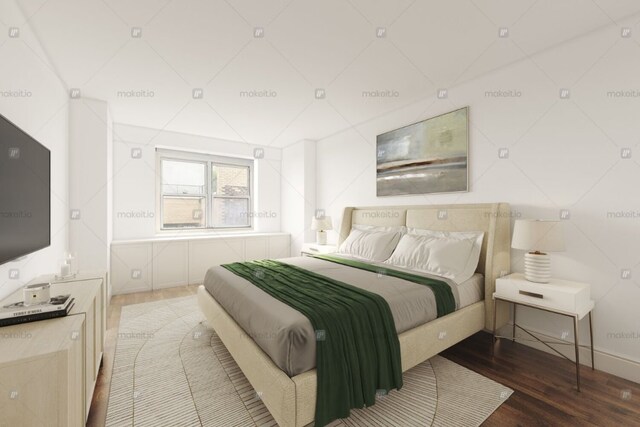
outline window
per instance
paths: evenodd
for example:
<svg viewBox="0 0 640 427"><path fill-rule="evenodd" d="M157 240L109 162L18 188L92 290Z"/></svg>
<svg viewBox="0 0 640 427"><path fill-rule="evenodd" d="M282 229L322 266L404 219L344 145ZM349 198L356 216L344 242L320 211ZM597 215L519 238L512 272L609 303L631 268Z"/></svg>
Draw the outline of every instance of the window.
<svg viewBox="0 0 640 427"><path fill-rule="evenodd" d="M161 230L205 229L215 228L251 228L252 190L251 184L253 161L242 159L167 150L157 150L157 165L159 173L159 203L160 213L159 226Z"/></svg>

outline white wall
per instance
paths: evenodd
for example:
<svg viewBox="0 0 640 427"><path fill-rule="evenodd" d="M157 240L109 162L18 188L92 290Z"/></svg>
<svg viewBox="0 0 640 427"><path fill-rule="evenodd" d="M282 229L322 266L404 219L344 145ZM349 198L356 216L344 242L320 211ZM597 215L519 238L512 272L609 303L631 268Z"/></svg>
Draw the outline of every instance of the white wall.
<svg viewBox="0 0 640 427"><path fill-rule="evenodd" d="M48 60L37 39L27 24L23 24L26 19L14 1L0 2L0 15L2 19L0 26L0 55L2 59L0 70L0 113L10 120L48 148L51 152L51 243L49 247L15 261L0 266L0 300L36 276L57 271L67 246L68 234L68 211L67 200L68 174L67 170L68 140L68 123L67 92ZM20 26L19 38L8 38L9 29L5 24L9 26ZM11 270L19 270L19 278L15 280L8 279Z"/></svg>
<svg viewBox="0 0 640 427"><path fill-rule="evenodd" d="M303 140L282 149L282 181L281 185L282 203L282 231L286 232L291 234L291 254L295 256L300 253L302 243L316 240L314 232L310 230L311 217L315 215L316 197L316 141Z"/></svg>
<svg viewBox="0 0 640 427"><path fill-rule="evenodd" d="M636 375L618 368L627 360L640 362L640 220L640 146L640 93L627 97L607 96L608 91L639 91L640 57L636 41L620 38L620 26L611 26L457 87L448 88L448 99L430 98L358 126L358 133L352 129L319 141L317 148L317 205L338 220L345 206L364 205L465 203L501 201L511 203L514 217L558 219L560 209L569 209L570 217L565 224L567 252L552 255L554 276L588 282L592 285L592 296L596 303L594 318L595 345L603 364L597 367L640 380L636 364ZM466 105L470 106L470 192L461 194L377 198L375 183L376 135ZM573 336L570 321L565 318L523 310L520 321L554 337ZM523 252L513 251L513 271L523 271ZM485 92L510 91L521 96L492 97ZM633 159L621 159L621 149L633 148ZM560 88L570 88L570 99L559 99ZM497 154L502 147L510 150L508 159L500 159ZM588 344L588 329L583 322L581 339ZM621 279L624 269L631 269L631 279ZM329 238L338 239L334 231Z"/></svg>
<svg viewBox="0 0 640 427"><path fill-rule="evenodd" d="M234 156L253 159L255 145L238 142L120 124L115 123L113 130L114 145L113 152L113 240L122 240L152 237L156 235L156 165L155 148L159 146L165 148L192 150L227 156ZM254 229L259 232L271 232L280 231L280 199L281 149L261 146L264 150L264 158L256 159L255 170ZM133 148L141 150L141 158L132 158L131 153Z"/></svg>
<svg viewBox="0 0 640 427"><path fill-rule="evenodd" d="M70 217L69 242L70 251L76 254L78 269L107 271L109 268L111 233L111 202L112 146L111 131L112 125L108 106L105 101L83 98L71 100L69 111L69 199L70 209L78 214Z"/></svg>

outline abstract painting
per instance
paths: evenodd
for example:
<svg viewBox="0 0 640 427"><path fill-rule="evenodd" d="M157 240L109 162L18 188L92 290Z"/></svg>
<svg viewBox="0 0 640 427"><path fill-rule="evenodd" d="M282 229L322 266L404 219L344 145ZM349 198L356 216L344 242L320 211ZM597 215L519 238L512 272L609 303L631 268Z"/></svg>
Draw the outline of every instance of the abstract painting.
<svg viewBox="0 0 640 427"><path fill-rule="evenodd" d="M377 136L377 196L391 196L415 194L425 194L468 191L468 106L460 109L418 122Z"/></svg>

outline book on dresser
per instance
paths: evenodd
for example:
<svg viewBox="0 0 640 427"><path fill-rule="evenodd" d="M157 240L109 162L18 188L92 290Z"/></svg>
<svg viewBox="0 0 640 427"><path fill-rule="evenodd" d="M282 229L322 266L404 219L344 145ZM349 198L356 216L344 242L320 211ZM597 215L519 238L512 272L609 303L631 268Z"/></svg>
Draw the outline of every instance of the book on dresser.
<svg viewBox="0 0 640 427"><path fill-rule="evenodd" d="M72 308L74 304L74 298L69 294L58 295L51 298L48 303L25 306L24 301L15 302L15 303L4 305L0 308L0 327L59 317L66 316Z"/></svg>

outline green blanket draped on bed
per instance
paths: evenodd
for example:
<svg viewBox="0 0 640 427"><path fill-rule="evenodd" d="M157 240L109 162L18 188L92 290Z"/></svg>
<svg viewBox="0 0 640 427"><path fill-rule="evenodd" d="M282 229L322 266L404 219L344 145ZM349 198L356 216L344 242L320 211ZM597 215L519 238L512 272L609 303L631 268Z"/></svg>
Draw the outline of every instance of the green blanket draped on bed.
<svg viewBox="0 0 640 427"><path fill-rule="evenodd" d="M316 403L315 426L323 426L336 419L349 417L351 408L375 405L376 393L402 388L402 373L399 343L392 314L386 301L378 295L291 265L272 260L261 260L228 264L221 266L252 283L270 295L300 312L308 318L316 332L317 399Z"/></svg>

